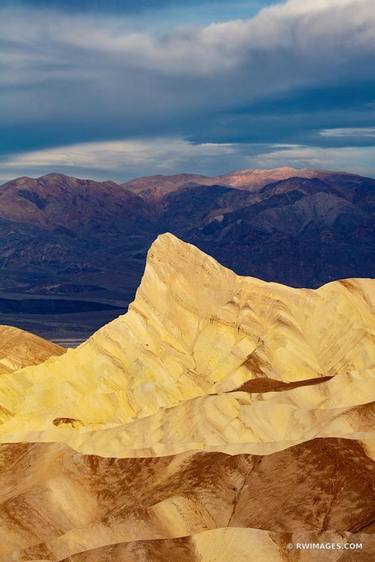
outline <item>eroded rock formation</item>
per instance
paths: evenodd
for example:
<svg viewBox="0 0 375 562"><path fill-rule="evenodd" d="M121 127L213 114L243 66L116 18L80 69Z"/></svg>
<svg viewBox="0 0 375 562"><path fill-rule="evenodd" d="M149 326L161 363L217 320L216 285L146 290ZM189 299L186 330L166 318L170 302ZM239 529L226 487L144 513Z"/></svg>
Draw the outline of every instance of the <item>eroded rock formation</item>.
<svg viewBox="0 0 375 562"><path fill-rule="evenodd" d="M52 356L61 356L65 350L59 346L35 335L10 326L0 326L0 374L13 372L27 366L40 364Z"/></svg>
<svg viewBox="0 0 375 562"><path fill-rule="evenodd" d="M302 290L237 276L200 251L170 235L162 235L151 247L143 280L129 312L102 329L77 349L39 365L2 375L0 385L0 562L20 561L77 562L150 562L305 561L371 561L374 556L375 469L374 280L355 279L332 283L317 290ZM287 547L298 542L363 543L360 551L305 552Z"/></svg>

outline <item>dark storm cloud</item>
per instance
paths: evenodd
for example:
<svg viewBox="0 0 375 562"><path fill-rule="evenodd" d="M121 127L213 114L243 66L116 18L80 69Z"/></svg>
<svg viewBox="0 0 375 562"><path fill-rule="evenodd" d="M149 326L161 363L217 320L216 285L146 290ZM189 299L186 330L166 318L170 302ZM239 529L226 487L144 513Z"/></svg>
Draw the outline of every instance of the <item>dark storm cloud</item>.
<svg viewBox="0 0 375 562"><path fill-rule="evenodd" d="M370 147L374 144L368 128L375 125L375 78L373 68L375 49L375 14L372 0L290 0L262 11L253 18L191 27L175 26L141 30L129 24L128 18L111 14L57 12L48 10L28 9L2 9L0 16L1 55L0 60L0 149L5 159L25 151L83 143L127 139L175 138L188 140L195 145L232 144L244 163L251 164L258 154L280 152L274 145L291 146L296 159L301 154L300 146L332 149ZM188 150L189 143L181 143L180 151L186 150L186 169L192 157L198 163L198 152ZM229 166L238 162L232 151L224 150ZM138 153L139 174L143 173L142 163ZM138 145L125 145L126 150ZM86 146L83 157L88 160ZM358 159L358 150L351 153Z"/></svg>
<svg viewBox="0 0 375 562"><path fill-rule="evenodd" d="M89 11L129 13L136 13L145 10L163 7L169 4L170 0L87 0L5 0L5 5L10 6L24 6L40 8L57 8L66 11Z"/></svg>
<svg viewBox="0 0 375 562"><path fill-rule="evenodd" d="M194 133L195 141L208 142L212 135L220 142L297 143L325 146L372 146L375 140L367 135L348 135L325 137L321 135L322 129L349 128L365 128L370 124L375 122L375 80L353 82L349 82L323 87L313 87L289 92L264 101L256 102L248 106L236 108L231 111L217 115Z"/></svg>
<svg viewBox="0 0 375 562"><path fill-rule="evenodd" d="M213 5L225 4L228 0L5 0L3 5L10 6L25 6L39 8L56 8L64 11L85 12L83 11L96 12L103 12L126 13L135 14L149 10L153 10L172 6L175 7L179 5L183 6L204 4ZM255 0L249 0L250 3Z"/></svg>

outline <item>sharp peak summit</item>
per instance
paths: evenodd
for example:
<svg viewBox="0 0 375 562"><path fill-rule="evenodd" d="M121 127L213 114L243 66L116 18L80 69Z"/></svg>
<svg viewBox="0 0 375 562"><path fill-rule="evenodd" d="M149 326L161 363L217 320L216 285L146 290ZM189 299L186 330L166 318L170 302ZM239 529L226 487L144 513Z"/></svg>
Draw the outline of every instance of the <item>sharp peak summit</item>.
<svg viewBox="0 0 375 562"><path fill-rule="evenodd" d="M146 265L144 275L146 275L150 266L155 263L169 265L176 263L176 258L183 261L188 269L193 272L195 267L200 267L205 264L210 265L214 268L216 272L222 271L236 278L250 281L259 286L269 287L271 291L273 286L289 292L300 293L316 293L330 286L348 286L353 283L373 283L373 278L347 278L334 280L323 284L319 287L314 289L310 288L294 287L285 284L272 281L267 281L254 276L244 275L240 275L231 269L225 266L217 260L195 245L185 241L170 232L165 232L158 235L152 243L147 253Z"/></svg>

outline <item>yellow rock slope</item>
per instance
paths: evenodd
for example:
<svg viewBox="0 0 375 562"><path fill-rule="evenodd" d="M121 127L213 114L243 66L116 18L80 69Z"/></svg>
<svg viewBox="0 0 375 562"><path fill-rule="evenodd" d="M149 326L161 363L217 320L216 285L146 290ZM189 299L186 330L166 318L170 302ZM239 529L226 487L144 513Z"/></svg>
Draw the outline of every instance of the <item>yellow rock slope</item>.
<svg viewBox="0 0 375 562"><path fill-rule="evenodd" d="M13 372L27 366L40 364L50 357L62 355L65 351L62 347L37 336L17 328L8 326L0 326L0 374Z"/></svg>
<svg viewBox="0 0 375 562"><path fill-rule="evenodd" d="M250 379L265 378L281 381L295 381L326 376L362 373L373 369L375 362L374 280L360 279L330 283L317 290L296 289L251 278L239 277L194 247L167 234L159 237L149 251L146 270L135 300L127 313L100 330L84 344L56 359L50 359L41 366L26 368L15 375L3 376L0 381L0 404L8 411L13 433L16 419L34 430L42 431L50 428L54 420L62 418L77 420L85 427L94 428L125 423L193 398L235 389ZM7 432L6 423L0 433Z"/></svg>
<svg viewBox="0 0 375 562"><path fill-rule="evenodd" d="M149 251L145 274L130 311L99 331L84 344L62 356L0 377L0 562L253 562L353 562L369 562L374 559L375 461L374 281L357 279L331 283L315 291L296 289L238 276L193 247L167 234L158 238ZM315 552L300 550L296 543L339 544L341 548Z"/></svg>

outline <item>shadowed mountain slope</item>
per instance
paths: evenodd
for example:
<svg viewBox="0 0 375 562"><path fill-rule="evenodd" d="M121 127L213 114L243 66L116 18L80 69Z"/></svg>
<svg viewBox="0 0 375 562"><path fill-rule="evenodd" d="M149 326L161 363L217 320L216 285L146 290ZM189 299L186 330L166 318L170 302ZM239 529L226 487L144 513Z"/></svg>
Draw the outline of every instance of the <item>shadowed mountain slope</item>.
<svg viewBox="0 0 375 562"><path fill-rule="evenodd" d="M11 181L2 186L0 192L0 216L5 219L32 224L50 229L60 226L70 229L75 229L85 222L95 221L98 226L102 222L115 219L119 216L132 222L132 227L136 226L135 215L147 214L142 199L126 190L120 188L115 182L98 182L91 180L84 180L59 174L49 174L37 179L25 177Z"/></svg>
<svg viewBox="0 0 375 562"><path fill-rule="evenodd" d="M287 544L291 542L363 542L368 561L374 550L374 540L364 527L371 520L374 501L375 464L356 441L335 439L317 439L267 456L235 455L193 452L172 457L141 459L117 459L79 455L64 445L48 444L3 445L1 449L1 529L13 531L1 537L0 562L35 560L62 561L71 560L96 562L118 560L169 562L173 559L187 562L219 560L228 562L230 553L242 562L250 560L263 562L297 560L288 556ZM31 476L25 480L26 466ZM16 468L8 470L9 462ZM325 560L337 560L328 556Z"/></svg>

